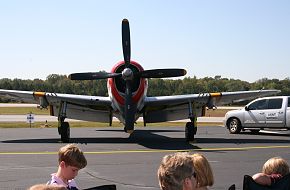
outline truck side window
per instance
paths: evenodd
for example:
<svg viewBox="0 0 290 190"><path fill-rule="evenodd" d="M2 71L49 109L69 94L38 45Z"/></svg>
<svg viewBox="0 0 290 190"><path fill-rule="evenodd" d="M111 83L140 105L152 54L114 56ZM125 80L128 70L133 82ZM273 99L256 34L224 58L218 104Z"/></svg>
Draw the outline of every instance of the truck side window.
<svg viewBox="0 0 290 190"><path fill-rule="evenodd" d="M290 107L290 98L288 96L288 107Z"/></svg>
<svg viewBox="0 0 290 190"><path fill-rule="evenodd" d="M278 98L280 99L269 99L268 105L268 109L281 109L282 105L282 98Z"/></svg>
<svg viewBox="0 0 290 190"><path fill-rule="evenodd" d="M248 106L249 110L258 110L267 109L268 105L267 104L267 100L265 99L261 100L259 100L255 102L254 102Z"/></svg>

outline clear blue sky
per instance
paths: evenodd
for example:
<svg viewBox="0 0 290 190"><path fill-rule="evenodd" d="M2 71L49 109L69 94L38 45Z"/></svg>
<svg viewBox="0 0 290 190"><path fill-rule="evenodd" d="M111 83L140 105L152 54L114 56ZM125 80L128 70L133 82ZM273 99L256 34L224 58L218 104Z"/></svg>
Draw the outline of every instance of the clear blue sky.
<svg viewBox="0 0 290 190"><path fill-rule="evenodd" d="M239 79L252 82L265 77L270 78L284 79L290 76L290 0L167 0L124 0L120 1L82 0L51 0L47 1L31 0L10 0L0 2L0 61L1 65L0 78L9 78L32 79L36 78L45 79L50 74L69 74L75 72L90 72L102 70L109 71L114 64L122 59L121 34L121 22L124 17L130 21L131 35L131 59L140 63L145 69L162 68L185 68L188 72L187 76L200 78L218 75L228 78Z"/></svg>

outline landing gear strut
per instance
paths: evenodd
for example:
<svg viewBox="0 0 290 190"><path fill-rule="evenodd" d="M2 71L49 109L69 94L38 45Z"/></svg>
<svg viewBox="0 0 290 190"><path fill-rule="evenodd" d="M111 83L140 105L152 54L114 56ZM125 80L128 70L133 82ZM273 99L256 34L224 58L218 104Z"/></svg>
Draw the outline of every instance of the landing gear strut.
<svg viewBox="0 0 290 190"><path fill-rule="evenodd" d="M194 141L194 135L196 134L197 130L196 121L190 121L192 122L187 122L185 128L185 138L187 142Z"/></svg>
<svg viewBox="0 0 290 190"><path fill-rule="evenodd" d="M61 135L61 141L64 143L69 143L70 137L70 127L68 122L60 122L58 130L59 130L59 134Z"/></svg>
<svg viewBox="0 0 290 190"><path fill-rule="evenodd" d="M194 116L192 108L192 104L193 103L189 102L189 118L191 121L186 123L185 130L185 138L187 142L194 141L194 135L196 134L197 130L197 124L196 119L197 119L195 115Z"/></svg>
<svg viewBox="0 0 290 190"><path fill-rule="evenodd" d="M67 103L65 102L61 102L59 110L58 123L58 132L61 136L61 141L64 143L68 143L70 139L70 127L68 122L64 122L64 121L66 117L66 111Z"/></svg>

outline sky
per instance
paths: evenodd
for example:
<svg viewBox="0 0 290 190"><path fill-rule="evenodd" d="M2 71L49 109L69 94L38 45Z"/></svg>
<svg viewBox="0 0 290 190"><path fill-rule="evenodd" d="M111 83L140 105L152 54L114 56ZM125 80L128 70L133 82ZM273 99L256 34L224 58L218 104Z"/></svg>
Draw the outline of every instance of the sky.
<svg viewBox="0 0 290 190"><path fill-rule="evenodd" d="M187 70L187 77L212 77L219 75L224 78L238 79L251 82L264 78L283 80L290 77L290 0L284 0L137 0L109 0L105 1L97 0L42 0L11 0L0 2L0 78L38 79L45 79L50 74L70 75L70 73L81 72L110 71L115 64L123 59L121 39L121 23L123 18L127 18L130 22L131 38L131 59L141 64L144 69L183 68Z"/></svg>

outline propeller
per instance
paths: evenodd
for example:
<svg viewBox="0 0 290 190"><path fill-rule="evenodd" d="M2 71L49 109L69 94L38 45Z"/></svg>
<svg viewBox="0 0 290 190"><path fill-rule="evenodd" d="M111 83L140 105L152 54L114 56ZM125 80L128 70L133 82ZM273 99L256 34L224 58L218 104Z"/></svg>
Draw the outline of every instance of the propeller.
<svg viewBox="0 0 290 190"><path fill-rule="evenodd" d="M145 70L137 73L133 76L144 78L162 78L175 77L182 76L186 75L186 70L182 69L154 69L152 70Z"/></svg>
<svg viewBox="0 0 290 190"><path fill-rule="evenodd" d="M127 19L123 19L122 24L122 39L123 55L125 63L125 68L128 68L130 64L131 51L130 42L130 34L129 21Z"/></svg>
<svg viewBox="0 0 290 190"><path fill-rule="evenodd" d="M114 73L98 72L88 72L86 73L74 73L69 75L68 78L70 78L72 80L91 80L104 79L118 77L122 75L121 73Z"/></svg>
<svg viewBox="0 0 290 190"><path fill-rule="evenodd" d="M125 68L122 73L123 78L126 82L125 99L125 110L124 114L125 122L125 131L130 133L133 131L134 127L134 122L136 110L136 106L132 104L132 87L133 73L131 69L129 68L130 64L131 53L130 38L130 31L129 22L127 19L123 19L122 24L122 41L123 55L125 64Z"/></svg>
<svg viewBox="0 0 290 190"><path fill-rule="evenodd" d="M139 80L139 78L163 78L183 76L186 74L186 70L182 69L160 69L146 70L132 73L134 72L130 69L131 59L130 31L129 22L127 19L122 19L122 44L124 61L125 65L124 70L120 73L95 72L77 73L70 74L69 77L72 80L92 80L112 78L122 77L126 84L125 95L124 99L125 99L124 111L125 127L125 131L130 133L134 130L134 126L136 110L136 104L133 103L132 96L132 83L134 79Z"/></svg>

